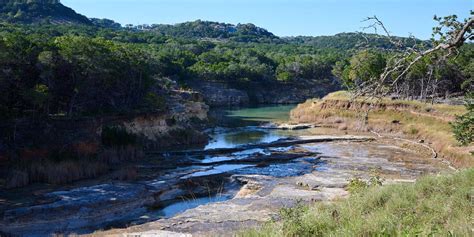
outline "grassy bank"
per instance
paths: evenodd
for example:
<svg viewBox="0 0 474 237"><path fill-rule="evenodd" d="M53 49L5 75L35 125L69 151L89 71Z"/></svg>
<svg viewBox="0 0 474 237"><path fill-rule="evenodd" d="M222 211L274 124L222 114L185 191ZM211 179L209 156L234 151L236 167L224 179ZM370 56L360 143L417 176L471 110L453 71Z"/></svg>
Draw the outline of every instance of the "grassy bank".
<svg viewBox="0 0 474 237"><path fill-rule="evenodd" d="M310 100L300 105L292 112L291 116L293 121L307 123L309 122L322 124L343 130L364 131L374 131L387 134L398 137L403 137L414 140L422 140L427 143L437 151L439 155L450 162L454 166L458 168L470 167L474 167L474 159L470 152L474 150L473 146L464 147L459 145L453 135L452 129L449 123L455 119L455 116L465 113L465 108L462 106L456 106L441 104L431 104L414 101L392 100L388 99L376 100L360 100L351 101L348 92L335 92L320 100ZM370 108L368 119L368 124L364 123L365 111Z"/></svg>
<svg viewBox="0 0 474 237"><path fill-rule="evenodd" d="M318 203L310 206L300 205L294 208L281 210L281 221L269 223L260 229L247 231L240 235L245 236L431 236L470 236L474 234L473 229L474 169L468 169L455 174L425 177L412 184L402 184L365 188L353 194L347 199L330 203Z"/></svg>

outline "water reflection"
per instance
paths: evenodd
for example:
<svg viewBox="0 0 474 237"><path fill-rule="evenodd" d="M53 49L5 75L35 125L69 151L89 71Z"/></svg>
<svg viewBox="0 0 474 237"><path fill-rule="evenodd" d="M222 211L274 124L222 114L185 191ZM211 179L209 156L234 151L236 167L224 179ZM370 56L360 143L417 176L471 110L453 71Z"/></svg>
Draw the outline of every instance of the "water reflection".
<svg viewBox="0 0 474 237"><path fill-rule="evenodd" d="M249 108L222 108L212 109L209 114L218 126L233 128L240 128L248 126L254 126L258 125L262 123L275 122L281 122L288 121L290 112L296 105L276 105L274 106L257 107Z"/></svg>
<svg viewBox="0 0 474 237"><path fill-rule="evenodd" d="M285 138L285 136L280 135L273 131L267 130L259 130L255 128L251 129L246 129L238 131L231 132L225 131L211 134L212 139L210 143L204 148L207 150L211 149L226 148L232 148L243 145L261 143L268 143L276 141L280 139Z"/></svg>
<svg viewBox="0 0 474 237"><path fill-rule="evenodd" d="M190 199L182 199L184 200L170 205L156 212L151 215L157 215L153 217L169 218L181 213L189 209L195 208L201 205L207 204L209 203L220 202L228 200L232 197L231 196L225 195L219 195L211 197L206 197Z"/></svg>
<svg viewBox="0 0 474 237"><path fill-rule="evenodd" d="M224 164L226 165L221 165L215 166L210 169L203 171L196 172L185 176L181 177L181 179L188 179L192 177L198 177L207 176L225 173L231 171L254 166L255 165L251 165L231 164Z"/></svg>

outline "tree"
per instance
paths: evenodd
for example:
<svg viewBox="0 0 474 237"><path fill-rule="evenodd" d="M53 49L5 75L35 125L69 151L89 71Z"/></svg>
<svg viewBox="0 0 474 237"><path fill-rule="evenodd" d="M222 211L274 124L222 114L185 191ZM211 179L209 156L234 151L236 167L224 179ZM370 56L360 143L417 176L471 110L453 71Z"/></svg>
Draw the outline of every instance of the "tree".
<svg viewBox="0 0 474 237"><path fill-rule="evenodd" d="M351 89L358 89L363 86L376 80L377 78L383 71L386 66L386 60L383 54L378 51L374 50L362 50L354 55L348 60L339 61L335 66L333 70L333 73L340 78L345 86Z"/></svg>
<svg viewBox="0 0 474 237"><path fill-rule="evenodd" d="M433 28L432 46L428 49L414 47L410 47L394 54L389 58L387 66L380 74L376 80L371 80L357 88L355 96L365 95L381 97L395 92L399 94L400 87L410 87L413 82L413 77L421 77L421 80L415 80L416 83L425 86L423 78L423 73L430 78L430 85L433 89L433 97L439 82L445 80L447 81L447 86L452 86L452 84L456 84L471 88L471 85L467 85L463 83L456 83L456 73L452 69L450 64L457 59L453 56L459 55L459 50L464 44L466 40L474 40L474 34L472 30L474 23L474 12L471 10L471 17L461 22L457 20L457 16L453 15L442 18L435 16L434 19L438 22L439 26ZM467 106L468 112L464 115L457 117L456 122L452 123L454 135L461 144L466 145L472 142L474 134L474 117L473 110L472 93L467 99ZM400 48L402 47L402 42L394 40L382 22L376 16L367 18L367 21L374 22L369 26L374 28L381 27L393 44ZM368 114L369 108L365 114L365 121L368 122ZM467 69L467 73L468 77L471 69ZM472 79L463 79L469 83ZM470 61L467 66L470 67L471 63ZM431 80L432 76L436 80ZM409 88L407 91L412 92Z"/></svg>

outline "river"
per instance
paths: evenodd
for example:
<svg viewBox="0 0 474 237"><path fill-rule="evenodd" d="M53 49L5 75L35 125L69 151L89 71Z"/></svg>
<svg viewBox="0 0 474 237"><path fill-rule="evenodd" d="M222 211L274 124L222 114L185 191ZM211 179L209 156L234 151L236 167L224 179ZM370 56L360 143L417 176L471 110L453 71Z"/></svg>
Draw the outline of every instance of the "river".
<svg viewBox="0 0 474 237"><path fill-rule="evenodd" d="M373 138L346 136L313 136L317 134L329 134L324 129L318 128L297 131L269 129L260 126L265 123L286 121L293 106L267 106L267 107L218 110L211 111L216 127L208 130L211 140L204 148L189 150L183 149L163 152L149 153L146 159L134 165L138 170L139 177L133 181L112 181L106 177L100 180L88 181L65 187L34 190L35 200L26 201L4 212L0 225L2 231L23 235L41 236L56 233L72 233L87 234L95 231L127 227L131 230L171 230L181 232L222 234L242 227L236 225L255 225L268 220L281 207L292 204L297 200L326 200L346 194L344 187L348 179L359 171L360 175L367 175L370 168L379 168L387 174L397 173L397 178L411 180L418 175L438 170L422 161L416 163L420 158L414 153L393 145L369 141ZM409 166L403 161L410 158Z"/></svg>

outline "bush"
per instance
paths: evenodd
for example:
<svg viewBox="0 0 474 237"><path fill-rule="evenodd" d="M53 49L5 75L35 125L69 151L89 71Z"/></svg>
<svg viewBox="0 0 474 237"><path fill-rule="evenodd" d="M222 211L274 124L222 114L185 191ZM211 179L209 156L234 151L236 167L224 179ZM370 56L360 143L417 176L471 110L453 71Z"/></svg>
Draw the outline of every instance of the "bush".
<svg viewBox="0 0 474 237"><path fill-rule="evenodd" d="M379 173L375 170L372 170L370 179L367 182L359 178L356 178L349 180L349 183L345 189L351 193L358 193L362 191L366 191L369 187L382 186L384 181L384 179L380 177Z"/></svg>
<svg viewBox="0 0 474 237"><path fill-rule="evenodd" d="M468 111L467 113L461 116L457 116L456 121L451 124L453 129L454 135L460 144L464 145L468 145L474 141L474 93L472 93L466 97L466 107Z"/></svg>
<svg viewBox="0 0 474 237"><path fill-rule="evenodd" d="M368 186L368 184L366 182L359 178L354 178L349 181L349 183L346 188L350 193L356 193L361 191L367 188Z"/></svg>

